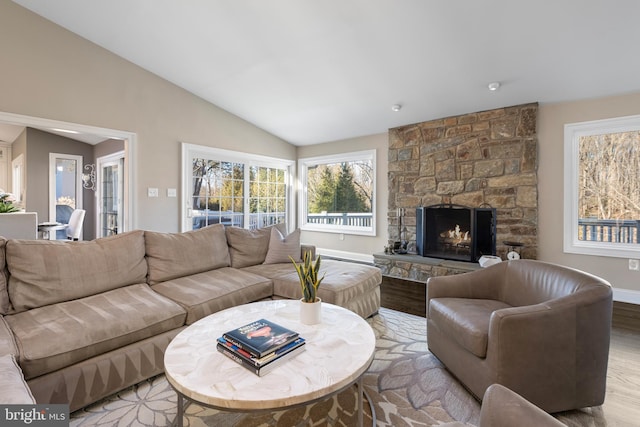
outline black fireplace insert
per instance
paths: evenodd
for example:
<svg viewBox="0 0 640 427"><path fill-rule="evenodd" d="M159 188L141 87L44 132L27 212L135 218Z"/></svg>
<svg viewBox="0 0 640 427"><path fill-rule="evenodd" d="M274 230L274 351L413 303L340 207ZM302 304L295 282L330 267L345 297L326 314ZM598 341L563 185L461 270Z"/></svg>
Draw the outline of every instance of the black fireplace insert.
<svg viewBox="0 0 640 427"><path fill-rule="evenodd" d="M416 249L418 254L426 257L430 257L471 262L477 262L482 255L496 255L496 208L473 208L459 205L443 204L416 208Z"/></svg>

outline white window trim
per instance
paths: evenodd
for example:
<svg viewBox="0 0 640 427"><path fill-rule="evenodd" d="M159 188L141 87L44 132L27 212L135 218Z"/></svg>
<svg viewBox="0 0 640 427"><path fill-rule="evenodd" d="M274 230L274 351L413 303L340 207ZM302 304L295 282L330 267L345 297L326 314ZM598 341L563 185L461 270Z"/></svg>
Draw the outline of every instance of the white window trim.
<svg viewBox="0 0 640 427"><path fill-rule="evenodd" d="M83 160L83 156L78 155L55 153L49 153L49 221L56 221L56 206L57 202L56 191L56 176L57 170L56 168L58 159L72 160L76 161L75 180L76 194L75 209L84 209L83 200L82 172L84 165Z"/></svg>
<svg viewBox="0 0 640 427"><path fill-rule="evenodd" d="M578 187L579 183L578 176L578 164L579 142L581 137L591 135L632 131L640 131L640 115L568 124L564 125L564 252L579 254L626 258L638 258L640 254L640 245L619 243L584 241L578 240Z"/></svg>
<svg viewBox="0 0 640 427"><path fill-rule="evenodd" d="M182 160L181 177L182 181L181 210L181 231L191 230L191 218L189 214L191 203L190 185L192 170L191 158L196 157L210 158L218 160L244 164L249 167L256 166L283 168L288 170L286 183L287 189L287 208L286 223L289 232L295 229L295 204L294 199L295 161L217 148L187 143L181 143ZM244 186L244 210L245 214L249 212L249 183L245 179ZM245 221L245 227L249 222Z"/></svg>
<svg viewBox="0 0 640 427"><path fill-rule="evenodd" d="M298 222L302 230L311 231L335 233L371 236L376 236L376 205L377 201L376 190L377 184L376 149L354 152L337 154L305 158L298 159L299 167L298 173L299 181L299 211ZM372 218L371 227L344 226L324 224L315 224L307 223L307 199L308 195L307 174L308 167L319 164L336 163L352 161L357 161L359 160L372 160L374 184L373 189Z"/></svg>

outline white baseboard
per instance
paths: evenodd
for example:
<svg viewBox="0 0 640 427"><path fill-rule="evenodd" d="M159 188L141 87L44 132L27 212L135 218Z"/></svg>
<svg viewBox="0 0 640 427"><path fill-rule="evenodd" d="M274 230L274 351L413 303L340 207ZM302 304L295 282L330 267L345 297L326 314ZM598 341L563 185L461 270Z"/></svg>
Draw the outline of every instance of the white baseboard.
<svg viewBox="0 0 640 427"><path fill-rule="evenodd" d="M634 304L640 304L640 291L631 290L625 289L613 288L613 300L616 301Z"/></svg>
<svg viewBox="0 0 640 427"><path fill-rule="evenodd" d="M374 260L373 255L369 254L365 254L352 252L321 248L316 248L316 252L324 256L343 259L371 264L373 264Z"/></svg>

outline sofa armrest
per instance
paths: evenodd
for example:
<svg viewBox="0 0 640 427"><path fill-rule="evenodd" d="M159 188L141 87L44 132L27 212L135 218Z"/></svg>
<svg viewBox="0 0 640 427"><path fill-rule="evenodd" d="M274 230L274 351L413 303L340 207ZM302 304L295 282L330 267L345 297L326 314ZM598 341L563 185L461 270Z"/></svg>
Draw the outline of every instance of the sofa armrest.
<svg viewBox="0 0 640 427"><path fill-rule="evenodd" d="M481 410L479 427L511 427L515 426L524 427L562 427L565 425L516 393L501 385L497 384L493 384L487 390L484 395Z"/></svg>
<svg viewBox="0 0 640 427"><path fill-rule="evenodd" d="M505 277L506 263L499 263L483 269L455 275L431 277L427 281L427 306L430 299L435 298L467 298L500 300L499 296Z"/></svg>
<svg viewBox="0 0 640 427"><path fill-rule="evenodd" d="M3 316L0 316L0 356L9 355L18 356L18 352L13 333L6 322Z"/></svg>
<svg viewBox="0 0 640 427"><path fill-rule="evenodd" d="M22 372L20 368L17 364L14 355L8 355L0 356L0 404L35 404L36 402L25 380Z"/></svg>

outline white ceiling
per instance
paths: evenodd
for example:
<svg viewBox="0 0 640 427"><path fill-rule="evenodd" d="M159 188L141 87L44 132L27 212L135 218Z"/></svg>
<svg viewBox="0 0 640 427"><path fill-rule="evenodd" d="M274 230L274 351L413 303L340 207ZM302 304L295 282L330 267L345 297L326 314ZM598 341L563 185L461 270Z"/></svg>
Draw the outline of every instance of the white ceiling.
<svg viewBox="0 0 640 427"><path fill-rule="evenodd" d="M13 1L232 113L298 146L384 132L391 127L476 111L531 102L550 103L640 91L640 24L640 2L633 0L549 0L527 1L501 0L464 1L458 0L125 0L94 1L78 0L17 0ZM500 80L502 87L496 92L487 91L487 83ZM393 103L404 106L399 112L391 111Z"/></svg>

